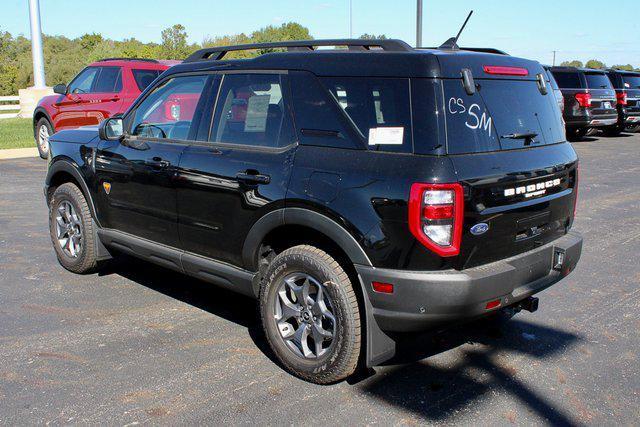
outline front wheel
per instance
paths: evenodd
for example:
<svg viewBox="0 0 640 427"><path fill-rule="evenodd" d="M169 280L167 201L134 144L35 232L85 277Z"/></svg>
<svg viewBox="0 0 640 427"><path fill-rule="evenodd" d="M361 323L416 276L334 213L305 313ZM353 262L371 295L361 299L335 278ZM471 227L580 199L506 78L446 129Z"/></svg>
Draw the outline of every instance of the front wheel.
<svg viewBox="0 0 640 427"><path fill-rule="evenodd" d="M49 210L49 221L50 235L59 263L66 269L75 273L84 274L94 272L97 267L97 244L95 232L95 225L86 200L80 189L72 183L64 183L56 189L50 201Z"/></svg>
<svg viewBox="0 0 640 427"><path fill-rule="evenodd" d="M333 383L348 378L356 369L361 349L361 323L357 299L350 279L338 262L324 251L310 245L300 245L286 250L274 258L269 266L260 290L260 311L264 331L271 348L284 367L293 374L310 382L321 384Z"/></svg>
<svg viewBox="0 0 640 427"><path fill-rule="evenodd" d="M49 140L50 136L54 133L53 128L49 121L44 117L39 119L35 126L34 133L36 144L39 154L42 159L46 159L48 157L49 149Z"/></svg>

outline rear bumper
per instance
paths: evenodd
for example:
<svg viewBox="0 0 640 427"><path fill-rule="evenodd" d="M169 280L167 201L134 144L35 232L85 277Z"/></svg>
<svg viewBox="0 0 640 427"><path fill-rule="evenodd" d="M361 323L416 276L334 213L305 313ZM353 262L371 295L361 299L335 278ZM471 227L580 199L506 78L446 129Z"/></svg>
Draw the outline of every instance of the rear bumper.
<svg viewBox="0 0 640 427"><path fill-rule="evenodd" d="M615 125L618 121L617 117L613 118L595 118L591 120L590 119L589 126L592 127L599 127Z"/></svg>
<svg viewBox="0 0 640 427"><path fill-rule="evenodd" d="M627 125L635 125L640 124L640 114L636 114L638 115L627 115L625 118L624 123Z"/></svg>
<svg viewBox="0 0 640 427"><path fill-rule="evenodd" d="M551 243L507 259L462 271L452 270L432 272L392 270L365 266L355 266L368 296L373 317L381 330L385 332L401 332L426 330L488 314L500 308L514 304L556 283L573 271L581 255L582 239L580 234L573 231ZM395 286L392 295L374 292L371 285L373 281L391 283ZM500 306L493 310L486 310L486 303L500 298ZM557 253L564 253L564 260L561 266L554 268Z"/></svg>

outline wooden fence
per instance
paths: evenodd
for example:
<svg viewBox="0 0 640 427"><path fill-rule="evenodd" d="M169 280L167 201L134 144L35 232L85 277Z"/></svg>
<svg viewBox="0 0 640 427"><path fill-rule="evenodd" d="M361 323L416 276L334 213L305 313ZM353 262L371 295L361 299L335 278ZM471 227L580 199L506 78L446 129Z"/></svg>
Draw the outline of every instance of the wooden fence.
<svg viewBox="0 0 640 427"><path fill-rule="evenodd" d="M0 96L0 119L17 117L20 109L19 96ZM12 112L5 112L10 111Z"/></svg>

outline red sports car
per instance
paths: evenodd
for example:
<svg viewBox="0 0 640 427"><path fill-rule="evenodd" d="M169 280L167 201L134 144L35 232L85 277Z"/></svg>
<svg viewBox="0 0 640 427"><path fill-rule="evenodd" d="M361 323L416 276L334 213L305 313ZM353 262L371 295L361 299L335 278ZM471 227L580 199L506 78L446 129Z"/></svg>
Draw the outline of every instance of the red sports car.
<svg viewBox="0 0 640 427"><path fill-rule="evenodd" d="M143 90L165 70L180 61L161 61L149 59L109 58L92 63L84 69L67 85L61 84L54 86L55 95L47 96L41 99L33 114L34 137L41 157L46 158L48 154L48 140L50 135L60 130L96 124L113 115L125 112Z"/></svg>

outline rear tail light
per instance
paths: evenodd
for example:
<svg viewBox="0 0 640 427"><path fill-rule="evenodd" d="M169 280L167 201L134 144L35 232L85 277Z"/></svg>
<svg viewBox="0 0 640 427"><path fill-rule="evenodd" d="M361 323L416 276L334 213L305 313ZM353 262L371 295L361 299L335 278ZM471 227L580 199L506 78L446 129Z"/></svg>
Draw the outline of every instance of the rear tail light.
<svg viewBox="0 0 640 427"><path fill-rule="evenodd" d="M463 187L458 183L446 184L437 184L415 183L411 187L409 203L409 227L411 232L420 243L442 257L459 255L464 215Z"/></svg>
<svg viewBox="0 0 640 427"><path fill-rule="evenodd" d="M575 94L575 96L576 101L577 100L580 107L591 107L591 97L590 93L579 93Z"/></svg>
<svg viewBox="0 0 640 427"><path fill-rule="evenodd" d="M493 66L485 65L483 67L485 74L498 75L523 76L527 76L529 73L527 69L520 67L498 66Z"/></svg>
<svg viewBox="0 0 640 427"><path fill-rule="evenodd" d="M617 105L627 105L627 95L626 91L616 92Z"/></svg>

